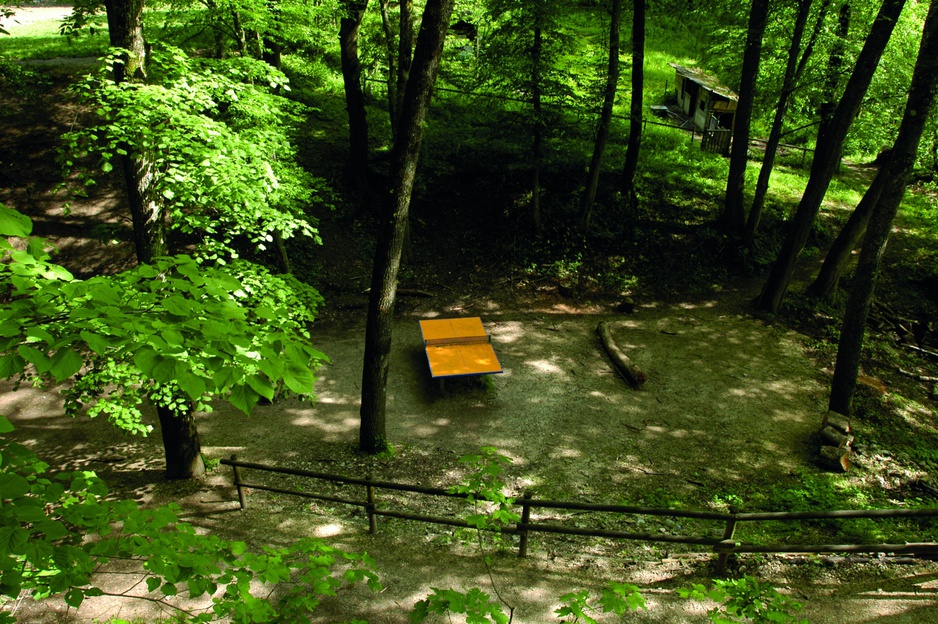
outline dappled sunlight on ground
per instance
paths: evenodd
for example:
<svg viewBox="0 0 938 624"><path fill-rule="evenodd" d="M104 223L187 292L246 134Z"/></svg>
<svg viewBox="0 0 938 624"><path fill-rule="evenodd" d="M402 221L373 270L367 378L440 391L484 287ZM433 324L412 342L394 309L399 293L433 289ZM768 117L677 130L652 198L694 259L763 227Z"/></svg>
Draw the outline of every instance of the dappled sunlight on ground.
<svg viewBox="0 0 938 624"><path fill-rule="evenodd" d="M395 454L376 458L357 455L364 320L340 327L318 326L313 341L333 362L317 371L317 403L289 399L257 408L249 418L223 403L198 419L204 454L215 459L236 455L245 461L445 488L462 482L470 468L458 458L490 445L513 460L503 473L512 497L528 492L540 499L652 506L679 504L689 508L723 510L721 494L740 482L779 482L810 464L809 442L824 409L824 389L814 368L791 337L750 318L720 312L708 305L642 306L634 316L543 313L503 315L496 310L482 317L505 373L482 378L449 379L442 385L430 376L416 319L433 316L426 310L396 319L388 389L387 424ZM406 611L427 594L427 586L490 589L485 569L453 529L380 518L378 536L367 535L368 521L361 509L250 490L247 511L240 512L228 467L216 467L201 481L182 484L162 481L162 450L158 432L145 439L115 435L108 422L63 418L59 395L26 388L0 395L0 411L16 422L20 439L37 446L59 467L95 469L139 501L178 500L187 519L208 530L255 544L292 543L298 536L315 535L375 556L387 589L376 595L363 588L342 589L341 598L327 603L335 619L356 616L374 622L407 622ZM512 545L493 559L504 596L519 607L523 622L552 621L559 594L589 586L596 573L620 581L641 582L649 608L633 621L700 622L708 605L675 599L673 585L686 585L690 567L668 558L662 545L598 545L582 538L552 540L533 538L534 557L519 562ZM634 390L614 372L594 333L602 319L620 346L649 377L641 390ZM701 528L638 517L626 531L720 535L721 526ZM917 613L913 598L896 590L897 613ZM364 494L360 485L337 488L337 497L360 500ZM866 622L864 596L857 595L852 622ZM618 548L631 553L625 560L607 556ZM633 569L621 562L643 558L649 559ZM393 495L383 491L378 499L389 505ZM917 413L911 405L907 416L914 427ZM406 573L401 571L401 550L406 550ZM435 513L433 509L415 508L412 513ZM563 520L544 513L543 522ZM319 486L303 481L304 492ZM266 478L253 472L245 480Z"/></svg>

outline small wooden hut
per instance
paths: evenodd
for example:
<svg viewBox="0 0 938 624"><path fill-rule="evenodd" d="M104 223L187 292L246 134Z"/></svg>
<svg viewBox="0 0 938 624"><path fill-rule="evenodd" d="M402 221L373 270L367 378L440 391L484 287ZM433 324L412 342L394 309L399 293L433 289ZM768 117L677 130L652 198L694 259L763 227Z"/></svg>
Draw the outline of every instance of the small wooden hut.
<svg viewBox="0 0 938 624"><path fill-rule="evenodd" d="M738 101L738 97L733 91L722 85L712 76L700 70L683 67L674 63L669 63L676 71L675 88L678 111L693 121L696 128L701 131L722 129L732 130Z"/></svg>

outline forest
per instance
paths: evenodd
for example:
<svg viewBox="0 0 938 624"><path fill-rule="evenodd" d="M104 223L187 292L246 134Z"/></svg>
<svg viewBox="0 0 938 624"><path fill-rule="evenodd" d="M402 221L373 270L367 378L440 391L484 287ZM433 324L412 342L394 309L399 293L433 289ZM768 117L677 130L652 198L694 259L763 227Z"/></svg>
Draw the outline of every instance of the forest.
<svg viewBox="0 0 938 624"><path fill-rule="evenodd" d="M90 621L840 622L846 608L860 621L937 622L938 482L938 3L924 0L715 0L370 0L113 0L22 6L0 2L0 518L0 622ZM497 364L488 374L436 378L425 321L478 317ZM351 484L367 484L367 500L358 503Z"/></svg>

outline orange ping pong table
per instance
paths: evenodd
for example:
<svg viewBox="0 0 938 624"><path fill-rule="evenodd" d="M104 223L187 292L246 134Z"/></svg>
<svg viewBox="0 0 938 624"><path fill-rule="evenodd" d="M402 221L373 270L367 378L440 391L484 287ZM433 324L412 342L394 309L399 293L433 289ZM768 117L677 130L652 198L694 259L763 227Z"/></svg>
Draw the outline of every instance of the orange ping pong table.
<svg viewBox="0 0 938 624"><path fill-rule="evenodd" d="M419 322L432 377L442 380L447 377L466 376L503 373L503 371L479 316L462 318L420 320Z"/></svg>

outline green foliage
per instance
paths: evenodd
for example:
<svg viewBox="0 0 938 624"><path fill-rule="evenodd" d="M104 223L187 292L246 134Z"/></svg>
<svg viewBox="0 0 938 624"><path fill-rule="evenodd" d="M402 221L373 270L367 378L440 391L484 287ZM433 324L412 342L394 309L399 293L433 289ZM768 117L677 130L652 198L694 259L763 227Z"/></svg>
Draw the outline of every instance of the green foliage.
<svg viewBox="0 0 938 624"><path fill-rule="evenodd" d="M25 98L37 97L38 93L49 87L49 80L37 71L16 63L4 61L0 61L0 84L5 92L15 94L20 97Z"/></svg>
<svg viewBox="0 0 938 624"><path fill-rule="evenodd" d="M461 485L450 488L451 492L467 495L471 502L484 501L491 503L494 507L489 514L474 514L467 519L472 526L480 529L506 526L518 521L520 517L512 508L515 499L507 496L504 491L506 485L503 480L504 468L512 462L511 458L498 453L495 447L482 447L479 453L463 456L460 461L469 464L474 470Z"/></svg>
<svg viewBox="0 0 938 624"><path fill-rule="evenodd" d="M448 589L431 588L431 594L425 599L416 603L410 615L410 620L416 623L425 621L431 614L465 614L465 624L508 624L510 620L509 616L505 614L501 606L486 593L476 588L464 592Z"/></svg>
<svg viewBox="0 0 938 624"><path fill-rule="evenodd" d="M563 618L562 622L594 624L598 624L596 619L589 614L613 613L621 618L627 611L633 611L639 609L647 609L644 599L636 585L611 582L603 590L600 599L592 600L588 591L584 590L573 592L560 596L560 600L566 604L554 612L561 618L573 617L572 621Z"/></svg>
<svg viewBox="0 0 938 624"><path fill-rule="evenodd" d="M754 624L788 623L793 624L807 624L807 619L798 619L795 613L801 610L802 605L789 597L781 594L773 587L750 576L746 576L740 579L730 580L713 580L713 587L709 590L701 584L694 584L692 589L679 589L678 592L681 597L702 600L708 599L722 604L708 612L709 619L716 624L733 624L750 621Z"/></svg>
<svg viewBox="0 0 938 624"><path fill-rule="evenodd" d="M72 33L67 36L60 34L61 23L54 19L31 21L18 24L14 13L11 21L7 22L6 31L0 28L0 59L9 60L37 60L41 59L95 57L102 55L108 46L108 37L106 29L85 32L78 36ZM0 5L0 17L12 10Z"/></svg>
<svg viewBox="0 0 938 624"><path fill-rule="evenodd" d="M107 486L91 472L83 471L47 475L48 466L24 447L5 439L14 428L5 417L0 416L0 569L0 596L5 603L26 594L36 599L62 595L68 607L79 608L86 598L109 593L95 585L94 572L106 569L110 561L134 562L148 592L143 599L153 600L175 612L178 621L193 622L227 621L242 624L307 620L324 596L335 596L339 587L364 582L374 591L381 589L370 557L338 550L314 538L303 539L290 546L252 552L244 542L222 540L216 536L197 533L191 525L180 521L176 504L146 511L130 501L107 501ZM204 598L211 606L185 610L176 601ZM0 612L0 622L16 622L9 612Z"/></svg>
<svg viewBox="0 0 938 624"><path fill-rule="evenodd" d="M179 48L154 47L147 81L115 84L110 77L111 68L119 59L119 51L112 51L104 68L76 86L82 101L96 109L99 123L68 133L65 166L69 170L79 158L89 154L97 158L102 173L113 170L117 157L127 155L150 162L153 174L152 189L176 229L199 237L201 255L221 259L238 256L235 243L247 239L259 253L267 249L278 235L283 239L299 235L319 241L308 212L311 205L327 206L331 195L324 182L307 174L295 163L295 150L288 135L291 124L297 124L302 106L276 94L287 87L285 76L268 65L249 58L218 60L190 58ZM94 174L85 172L85 184L93 182Z"/></svg>
<svg viewBox="0 0 938 624"><path fill-rule="evenodd" d="M147 433L139 408L145 399L180 412L193 406L209 411L212 397L226 397L238 409L249 413L261 396L270 399L280 390L312 396L315 369L326 357L310 345L307 324L313 320L320 296L290 276L274 275L265 269L242 261L226 267L206 267L187 256L163 258L116 275L76 280L63 268L51 263L40 240L30 239L26 250L18 250L5 240L0 240L0 250L9 261L0 265L0 288L5 302L0 308L0 377L47 386L76 378L66 392L66 411L73 414L86 407L90 416L105 415L117 426L136 433ZM30 220L0 205L0 235L24 238L31 230Z"/></svg>

